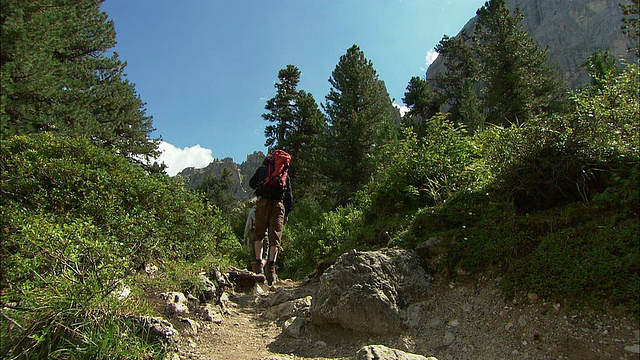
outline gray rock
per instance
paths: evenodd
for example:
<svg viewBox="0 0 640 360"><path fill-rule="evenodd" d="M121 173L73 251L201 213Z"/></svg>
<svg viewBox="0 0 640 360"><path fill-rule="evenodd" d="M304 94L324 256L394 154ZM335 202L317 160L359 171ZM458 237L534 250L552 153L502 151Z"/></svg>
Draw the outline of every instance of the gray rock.
<svg viewBox="0 0 640 360"><path fill-rule="evenodd" d="M203 306L201 310L203 315L204 320L213 322L217 324L221 324L223 321L222 309L218 306L208 303Z"/></svg>
<svg viewBox="0 0 640 360"><path fill-rule="evenodd" d="M207 276L203 274L199 274L198 279L200 283L199 292L200 292L199 296L202 301L209 301L217 299L217 288L214 282L211 281Z"/></svg>
<svg viewBox="0 0 640 360"><path fill-rule="evenodd" d="M406 308L411 304L425 297L430 287L430 278L419 265L415 252L411 250L384 249L377 251L366 252L352 251L342 255L320 278L319 286L311 304L311 320L318 325L334 323L346 328L358 331L383 334L399 332L406 328Z"/></svg>
<svg viewBox="0 0 640 360"><path fill-rule="evenodd" d="M308 323L308 320L302 317L295 316L286 320L283 327L283 333L294 338L300 338L303 333L304 326Z"/></svg>
<svg viewBox="0 0 640 360"><path fill-rule="evenodd" d="M382 345L369 345L360 349L355 355L354 360L438 360L434 357L427 357L420 355L403 352L403 351L386 347Z"/></svg>
<svg viewBox="0 0 640 360"><path fill-rule="evenodd" d="M165 308L166 312L170 315L184 315L189 313L188 303L187 299L183 293L179 292L170 292L161 294L161 296L165 301Z"/></svg>
<svg viewBox="0 0 640 360"><path fill-rule="evenodd" d="M312 301L312 297L308 296L303 298L287 301L276 306L272 306L263 313L263 317L270 320L285 320L295 316L308 316L308 312Z"/></svg>
<svg viewBox="0 0 640 360"><path fill-rule="evenodd" d="M148 329L151 341L165 344L172 348L180 339L179 333L170 322L165 319L158 317L145 317L131 316L130 319L144 328Z"/></svg>

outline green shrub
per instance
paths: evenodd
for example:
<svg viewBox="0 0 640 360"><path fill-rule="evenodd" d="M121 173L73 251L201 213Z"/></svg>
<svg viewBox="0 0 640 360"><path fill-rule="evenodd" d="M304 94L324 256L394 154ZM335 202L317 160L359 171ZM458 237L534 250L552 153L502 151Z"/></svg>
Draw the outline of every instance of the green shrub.
<svg viewBox="0 0 640 360"><path fill-rule="evenodd" d="M523 124L507 128L491 127L477 134L475 140L478 145L481 161L491 175L494 187L500 189L504 198L512 200L516 212L529 213L580 200L587 202L607 187L607 173L615 171L617 167L636 162L640 154L640 126L637 120L640 116L640 107L637 66L630 66L628 70L615 77L604 79L598 88L575 94L573 98L576 110L566 115L535 118Z"/></svg>
<svg viewBox="0 0 640 360"><path fill-rule="evenodd" d="M313 272L320 263L333 261L346 250L356 247L359 232L362 225L362 213L351 206L340 207L334 211L324 212L319 203L307 201L297 204L295 210L291 214L288 224L285 228L283 240L283 251L280 257L280 274L299 279Z"/></svg>
<svg viewBox="0 0 640 360"><path fill-rule="evenodd" d="M0 220L3 242L1 260L5 270L0 298L3 305L12 304L3 314L2 327L3 358L41 356L44 352L51 356L91 358L108 350L99 348L107 342L94 343L88 333L101 333L99 322L84 321L93 314L108 308L103 317L114 320L112 330L121 325L120 314L139 311L139 307L133 304L128 307L114 299L114 295L136 270L148 262L193 261L212 255L221 258L233 258L239 254L241 246L216 208L202 202L201 197L184 189L183 185L162 174L149 175L139 166L112 151L98 148L85 139L56 137L48 133L13 137L1 143L0 156L1 179ZM69 332L77 334L68 341L57 338Z"/></svg>
<svg viewBox="0 0 640 360"><path fill-rule="evenodd" d="M452 123L446 120L444 116L434 116L424 125L425 135L419 138L410 128L404 129L404 137L398 144L386 149L387 161L381 165L373 180L366 187L364 192L370 195L370 199L360 204L365 211L367 217L376 219L391 215L407 213L421 207L442 203L458 191L467 189L473 182L473 176L469 171L469 166L476 156L472 144L462 128L455 127Z"/></svg>

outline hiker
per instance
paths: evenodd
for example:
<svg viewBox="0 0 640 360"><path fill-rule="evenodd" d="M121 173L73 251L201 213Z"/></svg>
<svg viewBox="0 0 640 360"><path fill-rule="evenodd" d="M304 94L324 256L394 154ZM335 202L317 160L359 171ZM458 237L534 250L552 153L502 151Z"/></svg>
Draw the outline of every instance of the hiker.
<svg viewBox="0 0 640 360"><path fill-rule="evenodd" d="M252 265L252 270L257 273L262 273L264 269L264 264L259 256L263 250L262 239L266 230L268 232L269 248L266 276L269 286L276 280L276 265L278 253L281 248L281 241L283 226L288 222L288 216L292 209L293 198L290 178L288 172L291 156L283 150L276 150L263 160L262 164L256 171L250 180L250 187L255 190L257 198L255 214L255 227L253 241L255 249L255 259Z"/></svg>
<svg viewBox="0 0 640 360"><path fill-rule="evenodd" d="M253 243L253 235L255 227L255 213L256 207L255 203L256 199L252 199L253 206L249 211L245 226L244 235L244 246L249 248L249 252L251 261L256 261L255 252L255 247ZM268 258L268 235L266 231L265 232L262 240L263 246L263 251L262 256L263 268L266 263Z"/></svg>

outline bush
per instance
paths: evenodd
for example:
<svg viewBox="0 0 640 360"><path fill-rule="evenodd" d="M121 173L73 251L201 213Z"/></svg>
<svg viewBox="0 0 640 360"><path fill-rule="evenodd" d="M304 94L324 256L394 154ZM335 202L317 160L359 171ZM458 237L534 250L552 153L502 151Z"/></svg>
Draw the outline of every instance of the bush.
<svg viewBox="0 0 640 360"><path fill-rule="evenodd" d="M240 245L216 208L203 203L200 197L184 189L183 185L162 174L149 175L139 166L112 151L99 148L80 138L61 138L48 134L34 134L26 136L17 136L2 142L0 151L1 189L0 207L3 244L1 258L5 271L0 298L3 305L12 304L4 314L2 325L3 357L68 354L62 357L92 357L85 354L97 354L106 349L94 349L102 345L90 341L89 333L101 329L98 323L83 320L108 308L101 317L114 319L116 325L121 313L139 311L137 305L119 303L114 295L134 272L150 261L195 261L212 253L220 257L234 257L240 252ZM50 337L63 336L59 329L76 334L69 341L54 340Z"/></svg>
<svg viewBox="0 0 640 360"><path fill-rule="evenodd" d="M455 126L442 116L433 116L425 126L425 136L420 138L409 128L404 129L404 138L398 144L386 149L387 161L381 165L373 180L366 187L364 192L370 194L370 200L363 203L367 216L378 218L400 213L406 213L425 206L440 204L458 191L467 189L473 181L474 176L468 169L476 156L472 144L463 129Z"/></svg>
<svg viewBox="0 0 640 360"><path fill-rule="evenodd" d="M358 236L362 223L362 213L351 206L340 207L333 211L323 212L321 205L315 202L308 201L296 204L296 210L291 213L288 225L284 228L283 251L280 256L281 274L299 279L315 271L317 266L334 260L345 251L356 246Z"/></svg>
<svg viewBox="0 0 640 360"><path fill-rule="evenodd" d="M475 140L479 146L482 162L489 172L496 188L500 188L504 198L513 201L515 210L520 213L529 213L580 200L587 202L607 187L607 173L614 171L621 166L625 167L636 162L640 154L640 126L637 120L640 116L640 108L637 66L630 66L628 70L615 77L603 79L599 87L574 95L575 111L567 115L536 118L521 125L507 128L492 127L478 134Z"/></svg>

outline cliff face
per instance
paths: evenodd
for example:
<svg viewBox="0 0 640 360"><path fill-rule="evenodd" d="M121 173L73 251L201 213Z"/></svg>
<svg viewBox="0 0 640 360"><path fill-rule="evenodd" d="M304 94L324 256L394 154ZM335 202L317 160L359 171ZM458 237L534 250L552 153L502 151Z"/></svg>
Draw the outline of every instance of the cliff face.
<svg viewBox="0 0 640 360"><path fill-rule="evenodd" d="M634 53L628 53L627 49L631 44L631 39L624 34L621 29L623 16L618 3L631 3L627 0L506 0L506 4L512 11L519 7L524 16L521 24L523 29L527 31L531 37L537 41L541 48L548 48L550 62L554 64L570 85L574 89L586 84L590 81L587 71L579 67L595 50L607 50L617 58L623 57L628 61L638 61ZM428 69L426 74L428 79L434 79L436 75L444 70L443 60L439 57ZM476 21L475 16L460 30L470 34L474 32Z"/></svg>
<svg viewBox="0 0 640 360"><path fill-rule="evenodd" d="M205 168L197 169L190 167L183 170L175 176L183 178L187 188L192 189L202 184L205 178L211 175L214 175L219 178L226 168L232 175L232 183L231 187L234 197L240 200L251 197L252 191L249 186L249 181L252 175L262 162L265 156L262 152L257 151L252 154L248 155L246 161L238 165L230 158L221 159L221 160L216 159Z"/></svg>

